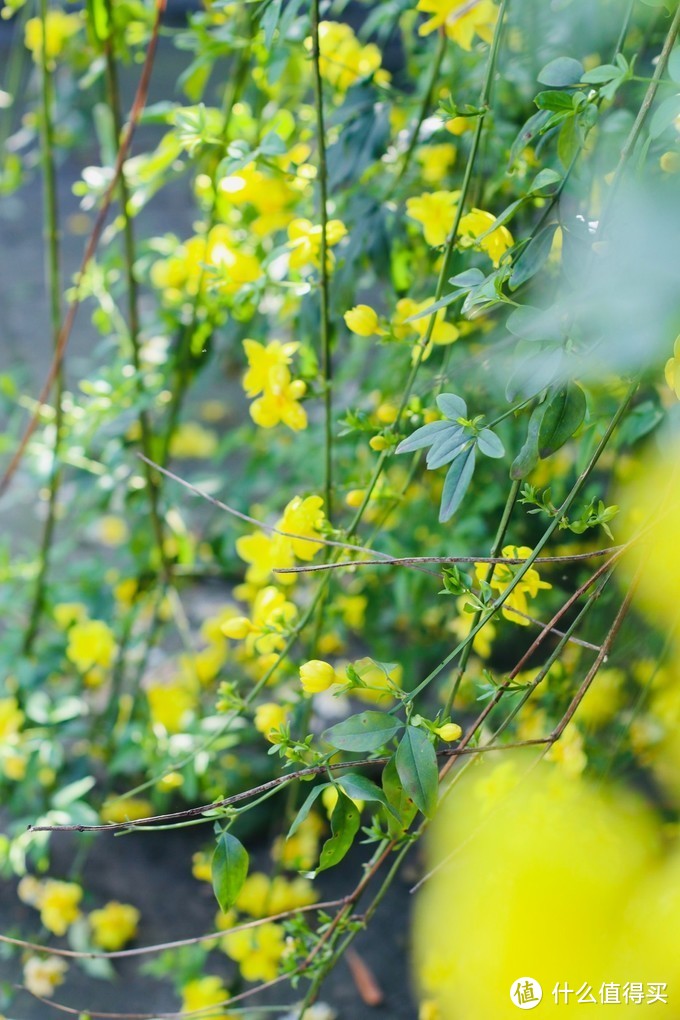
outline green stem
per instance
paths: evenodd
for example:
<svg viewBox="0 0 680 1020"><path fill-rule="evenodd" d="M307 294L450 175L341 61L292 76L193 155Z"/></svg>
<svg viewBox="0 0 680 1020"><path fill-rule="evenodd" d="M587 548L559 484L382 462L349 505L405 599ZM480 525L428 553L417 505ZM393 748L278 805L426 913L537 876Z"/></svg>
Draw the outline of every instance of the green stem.
<svg viewBox="0 0 680 1020"><path fill-rule="evenodd" d="M319 0L311 0L311 25L313 76L316 118L316 131L319 166L318 178L319 186L319 215L321 230L319 282L320 312L320 339L324 402L324 488L327 518L332 519L332 372L331 329L329 309L328 220L328 180L324 110L323 85L320 67L319 19Z"/></svg>
<svg viewBox="0 0 680 1020"><path fill-rule="evenodd" d="M49 295L51 333L53 350L57 349L61 316L60 245L53 116L54 98L53 76L46 45L41 47L41 138L43 179L44 227L46 246L46 266L45 273ZM25 655L31 655L44 608L47 581L55 531L58 500L61 481L59 458L63 426L62 396L63 392L63 361L55 374L55 396L54 435L47 512L41 539L38 574L27 628L24 637L22 650ZM39 8L43 41L47 39L48 0L40 0Z"/></svg>
<svg viewBox="0 0 680 1020"><path fill-rule="evenodd" d="M463 648L457 672L446 702L444 713L445 718L449 716L465 672L472 650L474 636L478 631L476 630L484 612L480 609L474 615L469 639ZM503 544L512 512L514 508L521 483L519 479L513 481L508 494L503 512L490 553L490 557L497 557ZM496 564L491 563L488 567L485 578L485 583L490 583L495 569Z"/></svg>

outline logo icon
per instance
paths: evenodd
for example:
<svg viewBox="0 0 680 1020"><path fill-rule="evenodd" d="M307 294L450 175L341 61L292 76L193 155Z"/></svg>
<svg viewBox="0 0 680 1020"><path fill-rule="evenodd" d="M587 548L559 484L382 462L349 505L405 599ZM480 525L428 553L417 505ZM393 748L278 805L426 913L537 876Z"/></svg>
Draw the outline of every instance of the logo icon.
<svg viewBox="0 0 680 1020"><path fill-rule="evenodd" d="M514 1005L523 1010L529 1010L535 1008L541 1001L543 993L541 986L538 981L530 977L521 977L512 982L510 990L510 997Z"/></svg>

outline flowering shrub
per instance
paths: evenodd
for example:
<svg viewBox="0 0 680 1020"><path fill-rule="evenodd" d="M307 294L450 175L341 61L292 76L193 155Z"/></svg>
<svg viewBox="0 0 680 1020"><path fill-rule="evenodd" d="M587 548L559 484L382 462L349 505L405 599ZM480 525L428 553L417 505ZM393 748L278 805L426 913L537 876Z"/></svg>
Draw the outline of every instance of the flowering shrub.
<svg viewBox="0 0 680 1020"><path fill-rule="evenodd" d="M165 0L91 0L77 13L54 1L8 0L1 11L14 30L1 101L0 202L20 203L38 174L43 182L48 328L24 308L27 338L51 333L50 364L41 393L14 369L0 376L4 420L0 493L31 532L2 547L3 689L0 699L0 872L28 908L28 930L0 935L25 991L64 1006L74 964L111 976L119 953L157 954L144 971L172 983L179 1013L227 1018L257 1007L262 984L293 986L298 1020L333 1014L319 999L327 975L372 917L405 857L432 831L413 943L421 1019L500 1016L520 974L534 974L552 1011L567 1002L561 981L628 988L628 1003L659 1008L680 993L676 940L663 897L677 875L680 756L677 660L677 470L680 351L676 245L680 159L680 8L675 0L566 0L556 8L536 0L409 0L363 5L204 1L177 27L165 21ZM50 853L62 835L203 825L210 830L185 869L215 893L215 929L179 945L145 945L142 904L98 899L82 878L86 846L63 875ZM173 93L148 102L161 33L187 62ZM325 900L325 872L351 860L364 846L364 867L340 899ZM80 212L63 216L57 184L66 153L81 172L71 183ZM90 233L73 280L65 272L63 232ZM148 215L162 199L192 214L150 231ZM467 932L462 942L430 936L445 917ZM87 338L87 360L69 347L75 320ZM582 916L590 902L603 923L583 937ZM134 102L124 109L121 70L136 79ZM651 920L628 886L648 890ZM637 951L628 936L639 928L650 943ZM269 868L253 853L266 837Z"/></svg>

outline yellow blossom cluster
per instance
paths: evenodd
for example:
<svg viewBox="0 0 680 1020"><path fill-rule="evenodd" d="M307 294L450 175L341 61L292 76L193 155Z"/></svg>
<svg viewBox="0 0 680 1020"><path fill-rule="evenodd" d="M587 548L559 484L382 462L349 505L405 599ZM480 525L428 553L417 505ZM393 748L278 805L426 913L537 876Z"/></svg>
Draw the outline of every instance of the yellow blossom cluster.
<svg viewBox="0 0 680 1020"><path fill-rule="evenodd" d="M80 13L69 14L57 8L52 8L47 11L45 22L45 53L49 65L53 66L56 58L61 54L69 40L79 32L83 23ZM26 22L24 39L26 47L31 53L34 61L39 64L42 60L43 48L43 25L41 17L32 17Z"/></svg>
<svg viewBox="0 0 680 1020"><path fill-rule="evenodd" d="M81 917L80 904L83 894L81 886L76 883L52 879L39 880L32 876L25 876L20 882L17 890L19 898L24 902L40 911L41 922L49 931L58 936L63 936L69 927Z"/></svg>
<svg viewBox="0 0 680 1020"><path fill-rule="evenodd" d="M23 966L23 982L28 991L37 997L46 998L51 996L55 988L62 984L69 966L63 958L55 956L42 957L38 956L29 956Z"/></svg>
<svg viewBox="0 0 680 1020"><path fill-rule="evenodd" d="M170 306L181 304L188 298L195 298L199 293L213 295L219 299L233 295L243 286L259 280L263 272L260 260L252 251L242 248L239 241L227 225L218 224L212 228L207 236L195 235L177 247L173 254L154 263L151 269L151 282L163 294L165 302Z"/></svg>
<svg viewBox="0 0 680 1020"><path fill-rule="evenodd" d="M231 996L219 977L212 975L206 975L191 980L182 985L181 992L182 999L181 1012L190 1014L198 1012L206 1020L230 1020L238 1015L230 1013L223 1008Z"/></svg>
<svg viewBox="0 0 680 1020"><path fill-rule="evenodd" d="M89 922L92 932L93 942L98 946L107 951L115 951L121 948L135 936L140 918L140 911L133 906L115 901L110 901L102 908L89 912Z"/></svg>
<svg viewBox="0 0 680 1020"><path fill-rule="evenodd" d="M70 624L65 655L83 676L84 682L89 686L99 686L105 678L106 673L112 665L118 648L112 629L103 621L81 618Z"/></svg>
<svg viewBox="0 0 680 1020"><path fill-rule="evenodd" d="M284 343L274 340L265 346L252 339L245 339L243 344L249 366L242 382L248 398L256 398L250 406L250 414L254 422L262 428L272 428L283 422L295 432L307 427L307 413L299 402L306 392L306 384L301 380L292 378L289 367L292 355L300 346L296 343Z"/></svg>
<svg viewBox="0 0 680 1020"><path fill-rule="evenodd" d="M310 266L318 269L321 263L322 227L304 218L297 218L288 225L288 232L290 256L289 262L291 268L300 270ZM347 230L343 222L338 219L329 219L326 225L327 267L330 272L334 264L334 254L330 249L336 246L347 234Z"/></svg>
<svg viewBox="0 0 680 1020"><path fill-rule="evenodd" d="M433 247L441 247L446 243L455 223L458 209L459 191L443 191L427 192L407 199L407 215L422 226L425 241ZM491 258L494 268L498 266L503 255L514 243L511 233L504 225L494 227L495 217L488 211L474 208L461 217L458 229L458 242L461 247L476 247L484 251Z"/></svg>
<svg viewBox="0 0 680 1020"><path fill-rule="evenodd" d="M0 774L12 781L19 781L25 777L27 760L25 753L21 748L22 730L25 720L25 713L21 710L17 698L11 696L0 699Z"/></svg>
<svg viewBox="0 0 680 1020"><path fill-rule="evenodd" d="M372 76L378 84L386 84L389 80L389 74L381 68L382 57L379 48L374 44L361 45L349 24L332 21L322 21L319 26L319 66L322 77L339 91L343 92L362 79ZM308 51L312 50L312 40L308 39L305 44Z"/></svg>
<svg viewBox="0 0 680 1020"><path fill-rule="evenodd" d="M317 496L302 497L296 496L286 506L282 515L275 524L275 531L269 534L260 530L237 539L236 550L239 556L248 566L246 573L246 584L257 587L268 582L274 569L293 566L296 559L306 562L310 562L323 546L315 539L321 537L325 519L322 498ZM276 580L285 585L294 584L295 574L276 575ZM224 632L231 637L237 637L235 630L240 625L227 622L232 633Z"/></svg>

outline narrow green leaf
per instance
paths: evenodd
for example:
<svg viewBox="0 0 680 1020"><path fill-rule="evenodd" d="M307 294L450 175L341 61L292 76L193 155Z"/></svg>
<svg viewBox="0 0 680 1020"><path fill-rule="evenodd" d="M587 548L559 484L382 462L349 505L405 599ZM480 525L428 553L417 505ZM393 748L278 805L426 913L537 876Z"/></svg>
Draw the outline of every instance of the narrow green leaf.
<svg viewBox="0 0 680 1020"><path fill-rule="evenodd" d="M442 433L433 444L425 459L428 469L433 470L451 461L462 452L462 447L471 437L470 432L462 427L452 425L448 433Z"/></svg>
<svg viewBox="0 0 680 1020"><path fill-rule="evenodd" d="M463 498L473 476L475 463L475 443L454 460L445 478L439 515L440 524L446 521L455 513Z"/></svg>
<svg viewBox="0 0 680 1020"><path fill-rule="evenodd" d="M549 90L538 93L533 101L539 109L557 112L569 111L573 110L573 93L559 90Z"/></svg>
<svg viewBox="0 0 680 1020"><path fill-rule="evenodd" d="M403 727L403 723L395 717L382 712L372 711L366 711L351 716L347 719L325 730L322 735L323 739L336 748L349 751L374 751L380 748L399 732Z"/></svg>
<svg viewBox="0 0 680 1020"><path fill-rule="evenodd" d="M513 271L509 281L511 289L515 290L535 275L544 265L550 253L553 238L559 224L555 222L547 225L538 232L524 249L514 264Z"/></svg>
<svg viewBox="0 0 680 1020"><path fill-rule="evenodd" d="M249 861L249 855L238 839L229 832L223 832L219 838L212 859L212 881L214 894L222 911L227 911L235 902L247 876Z"/></svg>
<svg viewBox="0 0 680 1020"><path fill-rule="evenodd" d="M331 817L331 827L332 835L324 844L321 851L318 872L328 869L341 861L349 850L359 829L360 819L360 814L354 802L342 792L338 790L338 800Z"/></svg>
<svg viewBox="0 0 680 1020"><path fill-rule="evenodd" d="M538 436L539 455L544 460L567 442L583 422L586 411L586 399L583 391L577 384L569 382L550 396L547 401Z"/></svg>
<svg viewBox="0 0 680 1020"><path fill-rule="evenodd" d="M555 186L559 185L563 179L562 175L558 172L549 168L545 168L537 174L529 188L529 194L534 194L548 189L555 190Z"/></svg>
<svg viewBox="0 0 680 1020"><path fill-rule="evenodd" d="M477 442L480 452L489 457L494 458L502 458L505 454L505 448L502 440L491 430L486 428L481 430L477 438Z"/></svg>
<svg viewBox="0 0 680 1020"><path fill-rule="evenodd" d="M401 836L407 831L417 812L417 808L413 800L405 790L397 772L395 757L392 757L383 769L382 780L382 786L394 817L388 817L388 826L391 836Z"/></svg>
<svg viewBox="0 0 680 1020"><path fill-rule="evenodd" d="M299 810L288 832L287 838L291 838L308 816L315 802L324 790L332 784L327 782L315 786L309 793Z"/></svg>
<svg viewBox="0 0 680 1020"><path fill-rule="evenodd" d="M430 817L436 809L438 789L438 772L436 755L433 746L426 733L419 728L409 725L399 743L395 757L396 769L404 789L414 802L417 807L426 817Z"/></svg>
<svg viewBox="0 0 680 1020"><path fill-rule="evenodd" d="M400 453L411 452L431 445L439 434L450 429L452 424L448 421L437 421L422 426L414 431L411 435L400 442L396 449L395 453Z"/></svg>
<svg viewBox="0 0 680 1020"><path fill-rule="evenodd" d="M577 84L581 79L584 72L584 68L580 61L569 57L558 57L551 61L542 68L537 77L539 83L554 87L563 87Z"/></svg>

